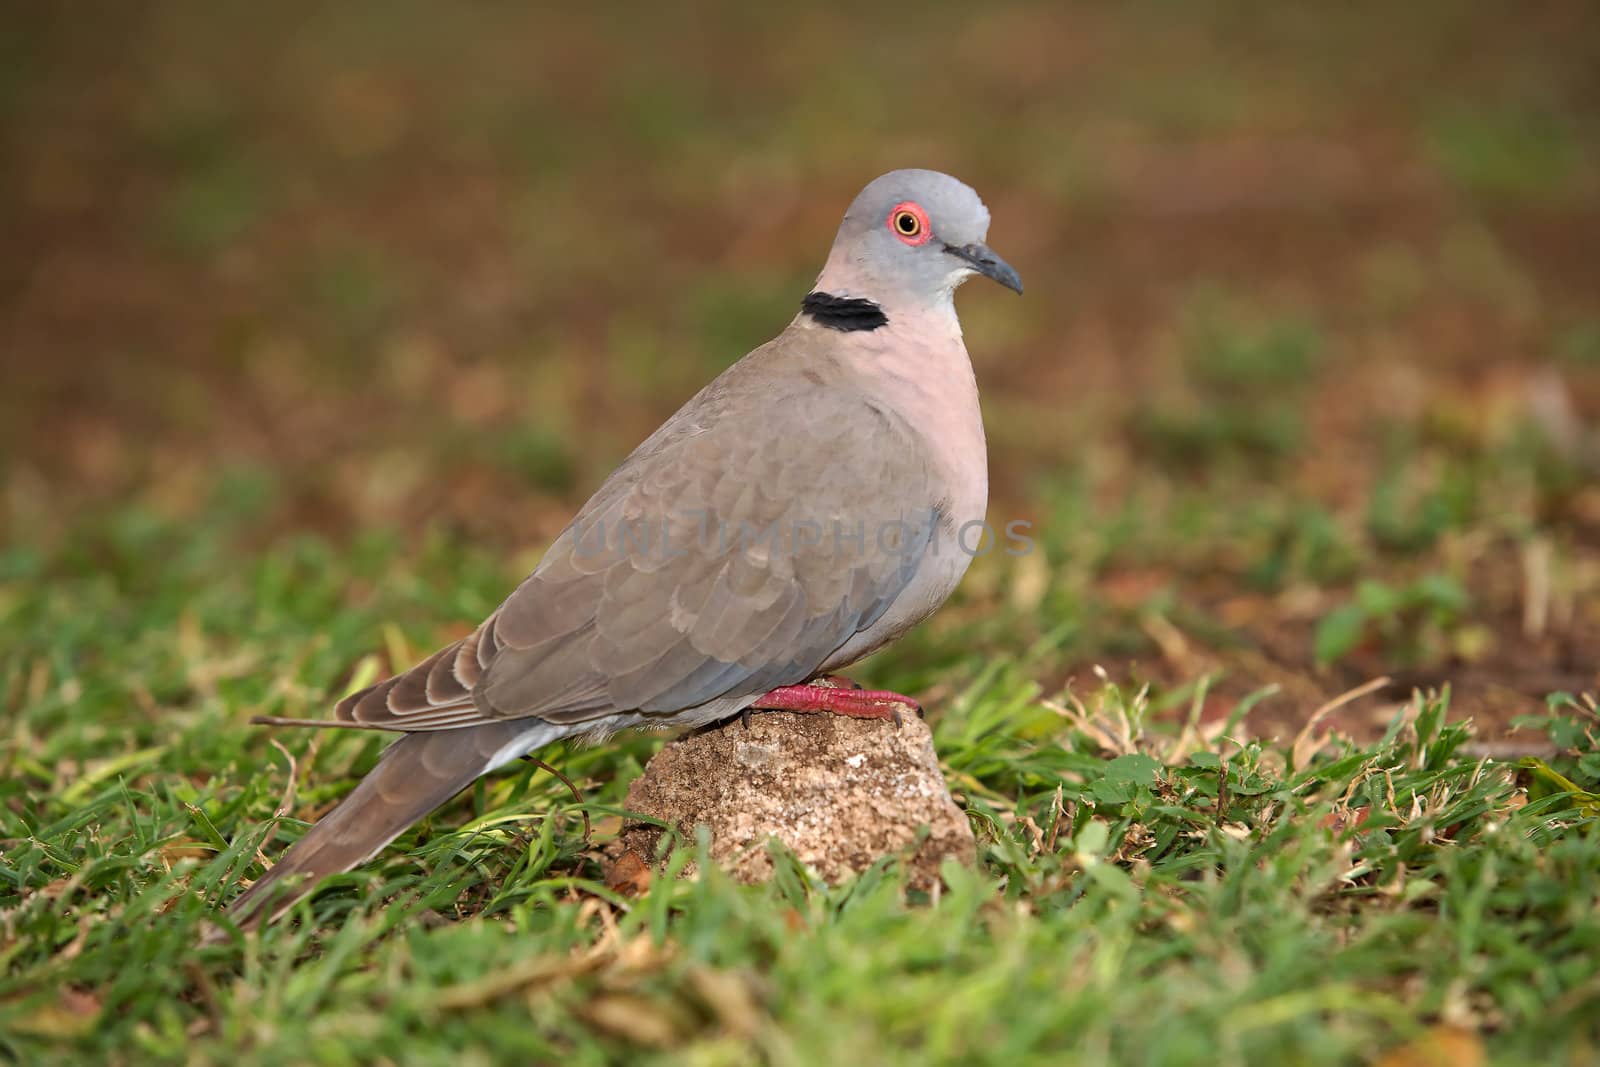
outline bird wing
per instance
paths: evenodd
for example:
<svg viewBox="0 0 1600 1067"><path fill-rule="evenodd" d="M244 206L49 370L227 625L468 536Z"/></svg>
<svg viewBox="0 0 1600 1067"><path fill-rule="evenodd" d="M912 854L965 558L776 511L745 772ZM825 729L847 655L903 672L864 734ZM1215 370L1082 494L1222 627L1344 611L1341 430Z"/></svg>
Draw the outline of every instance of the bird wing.
<svg viewBox="0 0 1600 1067"><path fill-rule="evenodd" d="M880 402L857 390L803 375L789 382L766 380L759 395L719 379L636 451L587 503L534 571L478 630L412 669L342 701L336 715L349 724L415 732L530 716L569 725L624 711L671 713L724 697L748 697L810 677L845 642L874 623L911 582L935 534L941 497L918 432Z"/></svg>

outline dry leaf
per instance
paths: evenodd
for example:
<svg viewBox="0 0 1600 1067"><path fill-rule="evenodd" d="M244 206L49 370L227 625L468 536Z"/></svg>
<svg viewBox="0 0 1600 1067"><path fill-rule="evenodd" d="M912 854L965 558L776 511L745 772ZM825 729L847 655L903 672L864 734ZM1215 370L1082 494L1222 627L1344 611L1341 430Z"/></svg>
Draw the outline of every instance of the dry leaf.
<svg viewBox="0 0 1600 1067"><path fill-rule="evenodd" d="M729 1033L742 1038L754 1037L765 1017L751 986L749 978L736 972L715 969L702 965L694 965L686 972L689 983L698 997Z"/></svg>
<svg viewBox="0 0 1600 1067"><path fill-rule="evenodd" d="M1370 814L1370 804L1353 809L1339 807L1322 818L1319 823L1319 827L1330 830L1335 834L1341 834L1347 829L1358 828L1366 822Z"/></svg>
<svg viewBox="0 0 1600 1067"><path fill-rule="evenodd" d="M459 1010L481 1006L529 986L578 975L596 969L608 960L602 955L592 954L584 956L543 956L530 958L511 967L474 981L445 988L435 996L434 1004L442 1010Z"/></svg>
<svg viewBox="0 0 1600 1067"><path fill-rule="evenodd" d="M681 1020L663 1004L641 997L624 994L600 994L583 1006L580 1011L585 1020L596 1028L635 1044L658 1048L670 1047L678 1042L683 1029Z"/></svg>
<svg viewBox="0 0 1600 1067"><path fill-rule="evenodd" d="M1481 1067L1486 1058L1481 1041L1474 1033L1451 1026L1437 1026L1410 1042L1390 1050L1374 1062L1374 1067Z"/></svg>
<svg viewBox="0 0 1600 1067"><path fill-rule="evenodd" d="M649 865L632 850L627 850L606 872L606 884L608 888L623 895L636 897L646 892L651 884L653 873Z"/></svg>
<svg viewBox="0 0 1600 1067"><path fill-rule="evenodd" d="M20 1032L42 1037L67 1038L82 1035L93 1029L98 1023L102 1005L100 999L92 992L67 986L62 988L55 1003L43 1003L29 1013L13 1020L10 1025Z"/></svg>

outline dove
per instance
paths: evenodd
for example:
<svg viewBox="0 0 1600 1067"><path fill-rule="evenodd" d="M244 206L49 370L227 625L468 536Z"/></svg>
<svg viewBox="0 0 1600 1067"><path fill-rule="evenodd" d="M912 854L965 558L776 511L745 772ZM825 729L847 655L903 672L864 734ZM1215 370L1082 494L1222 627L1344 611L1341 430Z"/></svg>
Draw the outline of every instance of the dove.
<svg viewBox="0 0 1600 1067"><path fill-rule="evenodd" d="M404 831L478 778L560 739L598 740L626 728L692 728L764 709L890 719L919 705L899 694L840 686L830 675L889 643L935 611L955 589L974 553L964 546L987 512L987 457L977 386L952 297L964 280L981 275L1021 294L1019 274L985 244L990 213L973 189L945 173L907 168L875 178L850 204L816 283L787 327L709 383L626 458L583 506L526 579L471 633L405 671L343 698L329 721L257 717L268 725L354 727L399 733L368 775L227 908L240 929L277 918L325 877L366 863Z"/></svg>

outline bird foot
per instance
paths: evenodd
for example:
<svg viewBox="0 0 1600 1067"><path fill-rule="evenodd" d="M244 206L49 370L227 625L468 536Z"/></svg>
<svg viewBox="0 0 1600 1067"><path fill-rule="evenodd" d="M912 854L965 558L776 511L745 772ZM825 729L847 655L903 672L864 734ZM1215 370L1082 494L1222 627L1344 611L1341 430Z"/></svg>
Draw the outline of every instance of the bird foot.
<svg viewBox="0 0 1600 1067"><path fill-rule="evenodd" d="M780 687L757 698L745 711L744 722L748 726L750 711L788 711L810 713L827 713L862 719L889 719L900 725L904 711L915 712L920 718L923 713L919 704L913 699L891 691L866 690L839 676L825 676L811 683Z"/></svg>
<svg viewBox="0 0 1600 1067"><path fill-rule="evenodd" d="M864 687L859 683L843 675L831 674L818 676L805 684L809 686L860 691L864 691Z"/></svg>

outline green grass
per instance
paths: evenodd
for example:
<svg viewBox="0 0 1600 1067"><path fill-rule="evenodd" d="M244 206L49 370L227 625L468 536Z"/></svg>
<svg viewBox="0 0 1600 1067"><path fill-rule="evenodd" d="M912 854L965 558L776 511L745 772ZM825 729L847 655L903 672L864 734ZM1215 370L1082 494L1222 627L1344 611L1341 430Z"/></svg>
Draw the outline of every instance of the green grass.
<svg viewBox="0 0 1600 1067"><path fill-rule="evenodd" d="M1498 1062L1582 1062L1597 1051L1600 998L1592 961L1600 940L1600 811L1579 792L1600 780L1594 757L1557 763L1570 789L1504 765L1465 754L1470 728L1446 719L1447 695L1417 695L1376 744L1236 742L1254 697L1229 705L1227 721L1200 720L1206 685L1151 694L1103 683L1045 700L1031 677L1052 641L1014 655L964 656L940 671L952 694L931 709L941 761L981 840L977 870L950 869L936 900L907 892L892 857L852 884L829 890L790 861L767 888L738 887L702 862L697 879L658 877L634 899L607 890L597 848L615 834L622 790L658 741L635 737L554 757L582 787L599 833L587 848L572 799L533 767L486 781L261 936L198 948L200 929L234 885L372 764L381 742L359 735L268 734L242 724L249 713L314 714L379 647L406 659L440 638L440 623L479 616L511 580L505 566L443 534L411 546L371 536L338 547L302 536L254 552L241 547L259 487L220 498L209 523L182 525L124 511L49 551L10 549L0 615L8 721L0 799L0 1050L13 1061L360 1062L825 1062L1352 1063L1451 1023L1479 1035ZM1600 719L1575 703L1549 722L1567 747L1594 750ZM934 655L951 634L914 639L873 676L888 685L916 679L895 664ZM680 867L698 848L686 841L669 862Z"/></svg>
<svg viewBox="0 0 1600 1067"><path fill-rule="evenodd" d="M1430 153L1441 171L1456 185L1468 192L1493 198L1544 199L1562 193L1578 171L1585 150L1583 134L1567 125L1559 112L1530 110L1512 111L1478 108L1457 110L1438 116L1429 124L1426 137Z"/></svg>
<svg viewBox="0 0 1600 1067"><path fill-rule="evenodd" d="M347 4L289 17L123 5L88 21L18 10L0 48L0 197L5 312L0 409L0 1062L996 1062L1422 1064L1430 1047L1454 1062L1597 1062L1596 668L1600 634L1600 317L1593 271L1599 180L1587 7L1426 3L1392 11L1284 5L877 5L770 10L724 0L682 12ZM526 767L477 786L257 940L197 948L201 923L374 763L381 738L255 730L249 715L321 716L348 687L458 637L517 583L588 491L681 401L792 316L847 198L871 175L905 164L941 167L972 181L993 209L991 240L1027 277L1027 297L969 287L959 303L986 409L995 524L1030 519L1038 552L976 561L956 600L859 674L925 698L948 779L982 839L980 863L931 900L908 895L892 858L851 887L819 888L790 863L772 887L735 888L713 871L619 899L601 880L626 788L660 740L640 736L547 755L580 785L596 839L559 781ZM1323 703L1384 674L1398 680L1330 713L1326 745L1296 738Z"/></svg>
<svg viewBox="0 0 1600 1067"><path fill-rule="evenodd" d="M1171 467L1190 470L1240 462L1264 465L1290 458L1304 447L1305 423L1298 409L1313 382L1321 359L1322 340L1316 331L1303 322L1284 321L1255 324L1244 319L1215 293L1202 292L1186 312L1179 349L1177 373L1172 376L1174 398L1153 397L1142 402L1130 425L1135 441L1156 460Z"/></svg>

